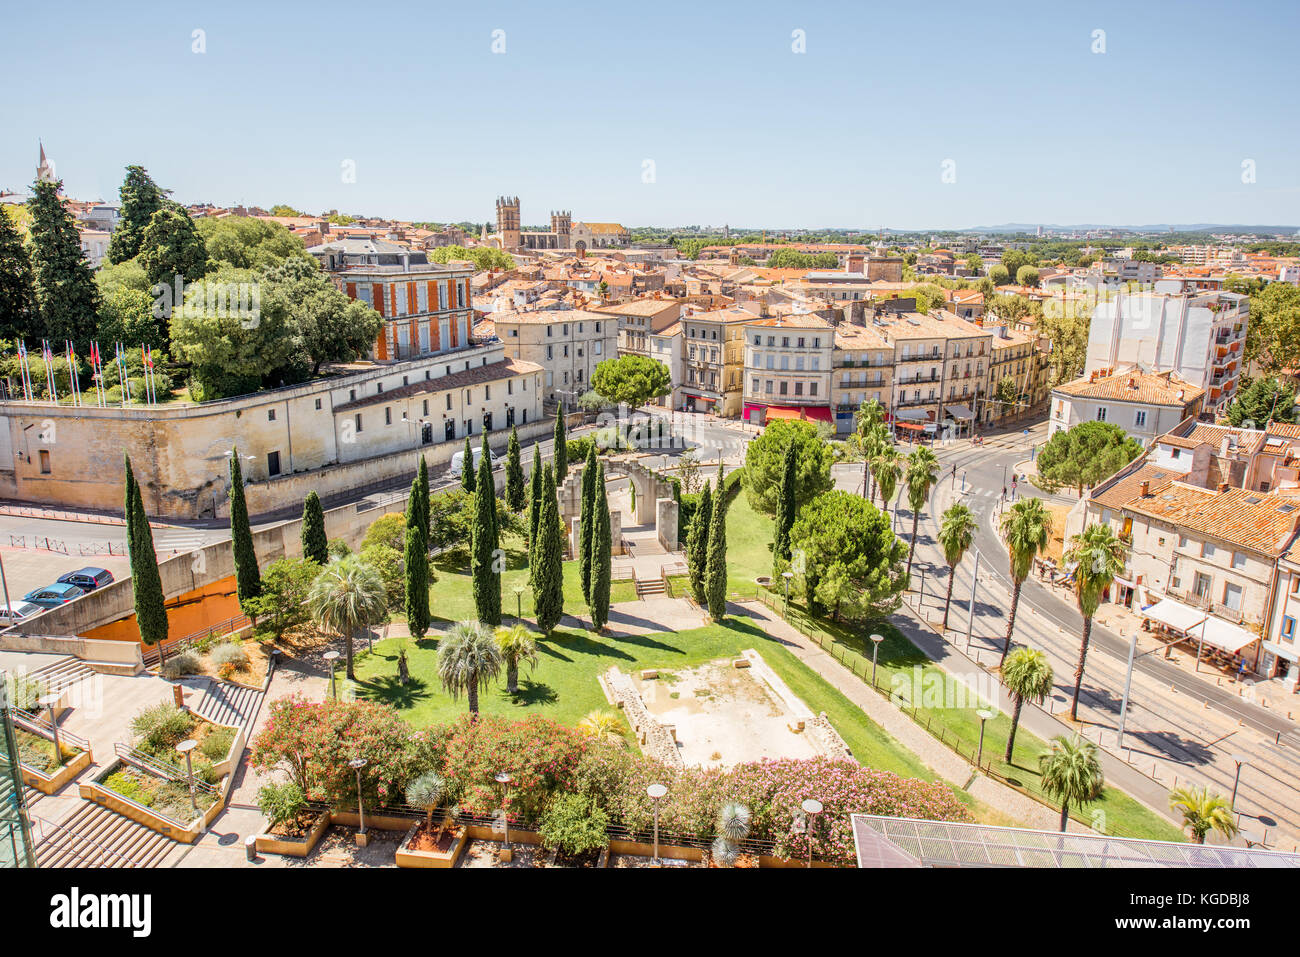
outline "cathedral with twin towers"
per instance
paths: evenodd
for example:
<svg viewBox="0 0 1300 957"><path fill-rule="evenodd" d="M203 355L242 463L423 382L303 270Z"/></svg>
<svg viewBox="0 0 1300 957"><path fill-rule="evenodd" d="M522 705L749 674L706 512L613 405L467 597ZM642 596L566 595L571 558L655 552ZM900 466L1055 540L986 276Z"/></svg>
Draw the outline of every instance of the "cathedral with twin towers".
<svg viewBox="0 0 1300 957"><path fill-rule="evenodd" d="M558 251L572 251L582 255L589 249L626 247L630 242L630 231L618 223L573 223L571 211L551 211L549 231L523 231L521 227L520 199L516 196L499 196L496 201L496 232L488 238L489 242L501 249L512 252L553 250Z"/></svg>

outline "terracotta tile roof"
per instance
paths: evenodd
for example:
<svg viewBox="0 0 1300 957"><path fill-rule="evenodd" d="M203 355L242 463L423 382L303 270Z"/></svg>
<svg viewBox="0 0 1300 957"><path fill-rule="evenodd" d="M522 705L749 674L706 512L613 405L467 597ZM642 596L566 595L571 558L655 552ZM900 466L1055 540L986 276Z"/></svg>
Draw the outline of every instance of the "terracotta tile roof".
<svg viewBox="0 0 1300 957"><path fill-rule="evenodd" d="M1064 395L1084 398L1136 402L1150 405L1177 406L1187 405L1204 396L1205 392L1182 379L1172 372L1154 373L1132 371L1097 379L1093 382L1085 377L1057 387L1056 392Z"/></svg>
<svg viewBox="0 0 1300 957"><path fill-rule="evenodd" d="M1215 447L1216 451L1220 449L1224 438L1235 440L1230 446L1240 452L1251 453L1257 450L1265 438L1264 434L1255 431L1201 423L1196 423L1186 437L1198 443L1203 441Z"/></svg>
<svg viewBox="0 0 1300 957"><path fill-rule="evenodd" d="M518 322L551 325L556 323L609 320L604 314L572 309L548 309L523 312L512 311L493 314L493 320L498 323L513 323Z"/></svg>
<svg viewBox="0 0 1300 957"><path fill-rule="evenodd" d="M761 327L779 328L818 329L828 330L832 325L826 320L813 314L788 314L790 315L762 318L757 318L749 325Z"/></svg>
<svg viewBox="0 0 1300 957"><path fill-rule="evenodd" d="M1290 542L1300 518L1300 504L1283 497L1235 488L1219 492L1177 483L1142 498L1136 498L1126 505L1129 510L1267 554L1279 555Z"/></svg>
<svg viewBox="0 0 1300 957"><path fill-rule="evenodd" d="M1300 425L1294 424L1275 422L1270 422L1266 428L1265 433L1270 436L1280 436L1288 438L1300 438Z"/></svg>
<svg viewBox="0 0 1300 957"><path fill-rule="evenodd" d="M334 412L343 412L370 406L381 405L416 396L489 383L513 377L542 372L543 367L534 363L514 358L508 358L496 362L477 366L429 380L420 380L411 384L360 398L334 407Z"/></svg>
<svg viewBox="0 0 1300 957"><path fill-rule="evenodd" d="M1136 470L1122 477L1100 491L1093 493L1090 500L1108 508L1119 509L1138 499L1143 481L1149 482L1149 489L1152 494L1169 487L1171 483L1185 479L1188 473L1180 472L1148 462Z"/></svg>

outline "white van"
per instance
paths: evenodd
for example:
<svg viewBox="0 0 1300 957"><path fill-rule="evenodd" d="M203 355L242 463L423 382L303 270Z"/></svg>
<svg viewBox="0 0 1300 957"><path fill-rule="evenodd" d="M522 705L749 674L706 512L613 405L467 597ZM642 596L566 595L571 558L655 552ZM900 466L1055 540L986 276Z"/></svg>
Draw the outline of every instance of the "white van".
<svg viewBox="0 0 1300 957"><path fill-rule="evenodd" d="M452 476L458 477L462 476L464 454L463 449L454 453L451 461L450 472ZM476 445L472 447L473 461L473 467L477 470L481 462L482 454L482 445ZM493 469L498 468L499 458L489 449L489 461Z"/></svg>

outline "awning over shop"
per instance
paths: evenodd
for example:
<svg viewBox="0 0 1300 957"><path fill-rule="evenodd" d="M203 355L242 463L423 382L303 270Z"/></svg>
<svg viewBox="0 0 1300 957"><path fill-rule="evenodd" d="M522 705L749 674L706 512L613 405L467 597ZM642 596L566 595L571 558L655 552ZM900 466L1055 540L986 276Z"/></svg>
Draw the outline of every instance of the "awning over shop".
<svg viewBox="0 0 1300 957"><path fill-rule="evenodd" d="M923 431L926 427L926 423L916 422L909 422L900 420L894 424L899 428L916 431Z"/></svg>
<svg viewBox="0 0 1300 957"><path fill-rule="evenodd" d="M770 406L767 409L767 417L768 421L779 419L821 421L832 422L831 413L829 407L792 407Z"/></svg>
<svg viewBox="0 0 1300 957"><path fill-rule="evenodd" d="M1265 641L1261 644L1264 650L1280 658L1293 662L1300 661L1300 657L1295 650L1272 642Z"/></svg>
<svg viewBox="0 0 1300 957"><path fill-rule="evenodd" d="M713 397L705 396L694 393L684 391L682 395L693 399L697 402L715 403L717 399Z"/></svg>
<svg viewBox="0 0 1300 957"><path fill-rule="evenodd" d="M974 417L970 408L964 405L952 405L944 407L948 416L957 420L968 420Z"/></svg>
<svg viewBox="0 0 1300 957"><path fill-rule="evenodd" d="M1206 619L1206 613L1170 598L1164 598L1152 606L1142 611L1143 616L1157 621L1177 631L1187 634Z"/></svg>
<svg viewBox="0 0 1300 957"><path fill-rule="evenodd" d="M901 425L905 421L913 421L928 422L930 417L927 411L920 409L902 409L897 412L897 417Z"/></svg>
<svg viewBox="0 0 1300 957"><path fill-rule="evenodd" d="M1259 636L1245 629L1213 616L1209 616L1204 620L1203 639L1206 644L1212 645L1230 653L1237 653L1243 648L1258 640ZM1202 638L1202 629L1198 627L1193 631L1198 640Z"/></svg>

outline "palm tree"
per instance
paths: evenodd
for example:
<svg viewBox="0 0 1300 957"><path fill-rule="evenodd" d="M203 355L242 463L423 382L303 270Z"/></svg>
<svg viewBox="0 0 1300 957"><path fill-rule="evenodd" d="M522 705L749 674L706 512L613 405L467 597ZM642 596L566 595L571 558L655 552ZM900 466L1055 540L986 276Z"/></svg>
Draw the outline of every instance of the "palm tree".
<svg viewBox="0 0 1300 957"><path fill-rule="evenodd" d="M871 461L871 470L881 494L882 507L887 511L894 497L903 473L903 456L891 445L885 445Z"/></svg>
<svg viewBox="0 0 1300 957"><path fill-rule="evenodd" d="M942 629L947 629L949 611L957 567L972 544L978 525L974 515L966 505L954 504L943 513L938 539L950 568L947 593L944 609Z"/></svg>
<svg viewBox="0 0 1300 957"><path fill-rule="evenodd" d="M938 479L939 471L939 462L931 449L921 445L908 456L905 476L909 504L913 517L913 524L911 542L909 547L907 571L909 576L913 560L920 512L928 500L931 491Z"/></svg>
<svg viewBox="0 0 1300 957"><path fill-rule="evenodd" d="M532 671L538 665L537 646L532 634L521 623L510 626L497 628L495 634L497 646L506 665L507 683L507 691L511 694L518 693L518 680L519 664L526 662Z"/></svg>
<svg viewBox="0 0 1300 957"><path fill-rule="evenodd" d="M1062 802L1060 829L1063 833L1067 827L1070 804L1080 806L1099 798L1104 786L1104 778L1095 745L1076 734L1071 740L1059 735L1054 739L1049 750L1042 753L1039 758L1042 787L1045 793Z"/></svg>
<svg viewBox="0 0 1300 957"><path fill-rule="evenodd" d="M486 691L490 683L499 677L503 661L498 645L489 630L478 621L461 621L452 626L438 644L437 670L442 687L457 701L463 692L467 697L469 712L475 717L478 713L478 695L480 688Z"/></svg>
<svg viewBox="0 0 1300 957"><path fill-rule="evenodd" d="M1013 584L1006 636L999 666L1005 662L1010 647L1017 610L1023 584L1032 569L1034 559L1045 550L1052 533L1053 523L1052 516L1040 498L1035 497L1014 503L1002 518L1000 526L1001 533L1007 545L1010 561L1010 572Z"/></svg>
<svg viewBox="0 0 1300 957"><path fill-rule="evenodd" d="M611 743L625 744L622 720L612 711L597 709L589 712L584 718L579 721L577 726L580 731L589 736Z"/></svg>
<svg viewBox="0 0 1300 957"><path fill-rule="evenodd" d="M1076 668L1074 694L1070 712L1070 719L1077 722L1077 710L1093 618L1100 604L1102 596L1115 577L1124 571L1127 547L1114 533L1109 525L1095 524L1089 526L1080 534L1072 537L1069 548L1063 557L1066 564L1074 564L1074 588L1077 605L1084 620L1078 664Z"/></svg>
<svg viewBox="0 0 1300 957"><path fill-rule="evenodd" d="M1017 649L1001 666L1001 678L1014 702L1004 760L1008 763L1012 761L1014 741L1024 701L1028 699L1039 705L1051 691L1053 686L1053 672L1047 657L1039 650L1026 647Z"/></svg>
<svg viewBox="0 0 1300 957"><path fill-rule="evenodd" d="M1231 839L1238 831L1231 807L1221 795L1209 793L1207 788L1183 787L1170 791L1170 808L1182 813L1184 826L1190 829L1198 844L1204 844L1206 835L1211 829L1216 830L1227 839Z"/></svg>
<svg viewBox="0 0 1300 957"><path fill-rule="evenodd" d="M349 555L330 561L314 580L308 595L308 607L315 622L323 629L333 632L346 639L346 674L349 679L355 679L354 669L353 638L357 630L384 619L387 613L387 596L384 584L378 572L371 566L362 562L359 555Z"/></svg>
<svg viewBox="0 0 1300 957"><path fill-rule="evenodd" d="M890 444L890 436L888 428L884 424L884 409L876 399L863 401L855 414L855 432L850 438L849 443L854 452L861 455L863 459L863 495L874 503L875 492L870 481L870 462L882 449Z"/></svg>

